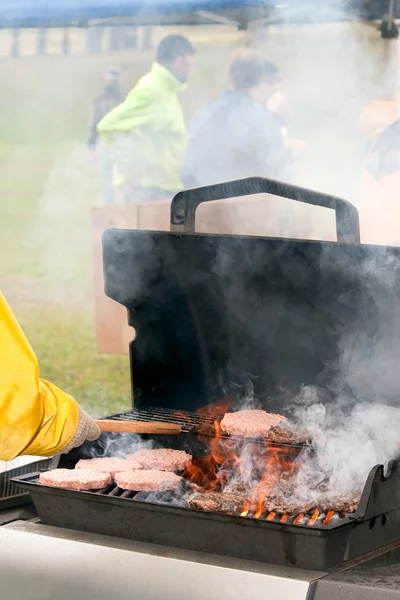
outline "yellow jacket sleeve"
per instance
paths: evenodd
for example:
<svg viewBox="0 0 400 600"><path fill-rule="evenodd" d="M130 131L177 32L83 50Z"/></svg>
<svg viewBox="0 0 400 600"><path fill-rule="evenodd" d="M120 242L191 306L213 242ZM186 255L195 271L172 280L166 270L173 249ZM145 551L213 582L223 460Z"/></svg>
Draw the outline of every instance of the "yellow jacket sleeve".
<svg viewBox="0 0 400 600"><path fill-rule="evenodd" d="M50 456L62 450L72 439L78 426L79 418L79 408L73 398L52 384L39 378L39 366L34 353L9 307L0 291L0 460L11 460L20 455Z"/></svg>

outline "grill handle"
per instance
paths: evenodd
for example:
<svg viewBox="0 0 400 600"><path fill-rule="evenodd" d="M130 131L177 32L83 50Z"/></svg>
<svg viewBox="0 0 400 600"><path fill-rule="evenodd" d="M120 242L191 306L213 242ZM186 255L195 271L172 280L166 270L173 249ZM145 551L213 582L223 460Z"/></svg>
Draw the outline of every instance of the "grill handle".
<svg viewBox="0 0 400 600"><path fill-rule="evenodd" d="M257 177L253 177L182 191L176 194L171 203L171 221L170 228L171 232L194 233L195 229L195 215L197 207L203 202L247 196L264 193L313 205L333 209L336 217L336 223L337 241L344 243L360 243L360 236L358 212L355 206L343 199L289 184L269 179Z"/></svg>
<svg viewBox="0 0 400 600"><path fill-rule="evenodd" d="M149 434L172 435L181 433L181 427L177 424L165 422L156 422L150 421L146 422L140 421L128 421L106 420L97 420L96 422L102 432L126 433L139 434Z"/></svg>

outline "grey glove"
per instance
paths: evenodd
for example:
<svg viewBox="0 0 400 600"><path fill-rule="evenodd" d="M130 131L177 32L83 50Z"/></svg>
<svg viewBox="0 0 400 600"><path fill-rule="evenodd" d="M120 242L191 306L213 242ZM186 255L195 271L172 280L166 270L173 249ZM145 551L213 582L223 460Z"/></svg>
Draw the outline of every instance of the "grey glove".
<svg viewBox="0 0 400 600"><path fill-rule="evenodd" d="M79 420L77 429L74 436L67 446L61 451L62 454L66 454L71 450L80 446L86 441L95 441L100 437L101 433L101 429L92 418L83 411L84 410L79 409Z"/></svg>

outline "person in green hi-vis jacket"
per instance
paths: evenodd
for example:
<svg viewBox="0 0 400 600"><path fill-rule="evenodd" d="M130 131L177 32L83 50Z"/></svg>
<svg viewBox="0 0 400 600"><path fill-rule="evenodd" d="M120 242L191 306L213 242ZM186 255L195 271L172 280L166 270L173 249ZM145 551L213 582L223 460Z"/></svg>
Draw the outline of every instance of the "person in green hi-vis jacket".
<svg viewBox="0 0 400 600"><path fill-rule="evenodd" d="M141 202L170 199L183 187L181 173L188 140L182 107L179 98L179 93L184 89L190 70L195 49L188 39L180 35L168 35L159 44L156 55L156 59L149 73L142 77L127 97L124 102L113 109L99 122L97 129L101 139L106 146L118 172L117 176L123 180L125 200L129 202Z"/></svg>

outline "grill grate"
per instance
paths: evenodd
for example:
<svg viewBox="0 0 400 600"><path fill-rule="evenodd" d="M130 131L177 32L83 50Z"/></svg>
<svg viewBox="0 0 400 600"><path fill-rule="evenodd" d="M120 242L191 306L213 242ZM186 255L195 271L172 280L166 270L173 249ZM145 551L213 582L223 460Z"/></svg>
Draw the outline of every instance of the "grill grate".
<svg viewBox="0 0 400 600"><path fill-rule="evenodd" d="M106 417L104 417L108 420L137 421L147 422L160 421L180 425L182 433L186 433L198 435L200 433L205 436L214 437L216 434L215 421L220 422L224 415L218 415L198 413L180 410L176 411L170 409L160 408L152 408L143 410L134 410ZM304 448L308 443L288 444L273 442L272 445L275 446ZM221 431L217 434L222 438L227 439L244 439L242 437L229 435ZM247 442L264 443L268 440L258 438L258 439L245 438Z"/></svg>
<svg viewBox="0 0 400 600"><path fill-rule="evenodd" d="M256 518L253 513L249 512L245 515L241 515L241 513L217 513L221 515L239 517L242 519L253 519L259 522L272 523L277 523L299 527L313 527L313 529L332 529L348 523L354 519L354 514L342 513L333 513L327 521L327 513L321 512L317 515L307 512L300 515L296 514L286 515L266 511ZM166 506L172 506L176 508L182 508L193 513L214 514L212 511L197 511L189 507L184 498L185 492L188 490L183 490L180 497L173 496L168 492L146 492L142 491L138 492L126 490L114 485L110 485L100 490L90 491L82 491L76 493L92 496L92 495L106 497L115 498L136 502L148 502L154 504ZM42 488L55 489L48 486L44 486L38 482L39 474L35 473L23 479L24 481Z"/></svg>

